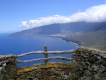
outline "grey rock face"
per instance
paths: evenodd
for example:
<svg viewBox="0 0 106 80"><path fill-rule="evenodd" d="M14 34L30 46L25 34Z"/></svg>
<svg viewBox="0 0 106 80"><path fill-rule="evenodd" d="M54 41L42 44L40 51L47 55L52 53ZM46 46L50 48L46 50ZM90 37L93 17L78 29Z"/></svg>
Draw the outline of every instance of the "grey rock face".
<svg viewBox="0 0 106 80"><path fill-rule="evenodd" d="M4 62L6 61L3 61L3 64L1 60L0 69L0 80L15 80L16 74L16 69L15 58L12 58L14 59L7 62L8 61Z"/></svg>
<svg viewBox="0 0 106 80"><path fill-rule="evenodd" d="M72 63L74 66L72 70L71 78L72 77L74 78L71 80L106 80L106 58L104 58L104 57L99 55L99 54L94 53L94 51L90 50L92 51L85 49L78 49L76 52L75 56L73 58L73 62Z"/></svg>

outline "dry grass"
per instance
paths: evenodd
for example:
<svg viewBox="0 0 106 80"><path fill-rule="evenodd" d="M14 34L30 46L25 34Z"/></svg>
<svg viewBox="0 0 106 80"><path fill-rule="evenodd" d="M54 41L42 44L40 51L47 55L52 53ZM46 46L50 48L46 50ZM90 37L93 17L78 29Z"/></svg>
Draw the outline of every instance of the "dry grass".
<svg viewBox="0 0 106 80"><path fill-rule="evenodd" d="M45 69L48 68L46 69L51 68L71 68L71 65L69 64L67 64L60 62L56 63L48 63L47 65L43 64L34 65L29 67L25 67L17 68L17 73L26 72L32 71L33 70L39 68L43 69L44 67Z"/></svg>

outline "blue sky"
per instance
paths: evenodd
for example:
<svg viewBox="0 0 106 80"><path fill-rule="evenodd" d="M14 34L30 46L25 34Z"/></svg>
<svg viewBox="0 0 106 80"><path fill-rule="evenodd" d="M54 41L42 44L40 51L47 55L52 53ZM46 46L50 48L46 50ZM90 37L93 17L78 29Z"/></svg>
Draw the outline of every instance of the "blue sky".
<svg viewBox="0 0 106 80"><path fill-rule="evenodd" d="M89 6L97 5L105 3L105 0L0 0L0 33L5 33L18 31L24 29L21 26L21 22L24 21L32 19L34 19L45 16L60 15L64 16L68 16L76 12L86 10L84 9L91 7Z"/></svg>

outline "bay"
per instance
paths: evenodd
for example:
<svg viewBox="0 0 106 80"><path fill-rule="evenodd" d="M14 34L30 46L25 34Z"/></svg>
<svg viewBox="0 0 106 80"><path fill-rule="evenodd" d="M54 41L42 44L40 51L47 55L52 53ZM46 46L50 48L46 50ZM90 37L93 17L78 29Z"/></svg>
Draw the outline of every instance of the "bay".
<svg viewBox="0 0 106 80"><path fill-rule="evenodd" d="M19 37L10 37L7 35L0 35L0 54L21 54L27 52L39 50L43 50L44 46L47 46L48 48L48 50L56 50L54 51L59 50L66 50L77 49L79 47L78 44L72 42L68 42L59 38L45 36L41 36L37 35L33 38L23 37L25 38ZM18 58L18 59L23 60L27 60L37 58L42 58L45 56L42 54L34 54L30 55ZM18 63L17 66L29 66L36 63L43 63L43 61L39 62L35 62L25 63ZM49 58L51 56L60 56L67 57L71 57L71 54L60 54L62 55L58 54L49 54ZM51 61L55 62L59 62L61 60L57 60L53 61L55 60L50 60L51 63Z"/></svg>

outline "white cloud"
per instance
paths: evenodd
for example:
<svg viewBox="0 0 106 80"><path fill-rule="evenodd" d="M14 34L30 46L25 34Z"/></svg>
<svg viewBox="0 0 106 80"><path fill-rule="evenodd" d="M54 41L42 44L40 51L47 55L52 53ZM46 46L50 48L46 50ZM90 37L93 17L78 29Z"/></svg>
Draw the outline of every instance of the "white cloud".
<svg viewBox="0 0 106 80"><path fill-rule="evenodd" d="M106 21L106 4L103 4L99 5L93 6L89 8L82 12L78 12L69 16L65 16L55 15L53 16L41 17L37 19L33 20L26 21L22 21L22 26L26 28L37 27L50 24L57 23L61 23L76 22L80 21L93 22L97 22Z"/></svg>

